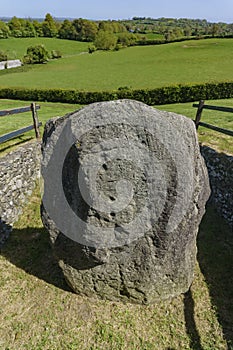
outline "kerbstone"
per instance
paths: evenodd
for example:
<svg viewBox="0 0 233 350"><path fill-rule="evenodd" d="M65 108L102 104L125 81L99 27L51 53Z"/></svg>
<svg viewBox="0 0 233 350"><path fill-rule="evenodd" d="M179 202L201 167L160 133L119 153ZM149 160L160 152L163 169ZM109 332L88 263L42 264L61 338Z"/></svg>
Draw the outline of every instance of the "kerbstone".
<svg viewBox="0 0 233 350"><path fill-rule="evenodd" d="M150 303L175 296L188 290L193 280L196 260L196 238L200 222L205 210L205 205L210 193L207 171L199 149L194 123L184 116L157 110L137 101L127 100L121 100L92 104L80 110L60 118L55 118L47 122L44 132L42 150L42 170L45 188L41 213L43 223L49 232L54 254L68 283L75 292L93 297L142 303ZM66 152L65 143L70 146Z"/></svg>

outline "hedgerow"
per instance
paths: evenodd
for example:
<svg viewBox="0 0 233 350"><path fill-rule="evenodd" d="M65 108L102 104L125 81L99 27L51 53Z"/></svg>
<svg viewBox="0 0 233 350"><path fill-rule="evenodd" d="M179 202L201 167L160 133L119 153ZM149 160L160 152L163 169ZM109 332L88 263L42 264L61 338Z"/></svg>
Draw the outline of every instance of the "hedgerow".
<svg viewBox="0 0 233 350"><path fill-rule="evenodd" d="M140 101L150 105L156 105L180 103L196 101L202 99L214 99L233 98L233 82L229 81L225 82L221 82L197 84L174 85L151 89L140 89L134 90L126 87L113 91L85 91L62 89L40 89L10 88L0 88L0 98L33 101L61 102L66 103L89 104L95 102L122 99L132 99Z"/></svg>

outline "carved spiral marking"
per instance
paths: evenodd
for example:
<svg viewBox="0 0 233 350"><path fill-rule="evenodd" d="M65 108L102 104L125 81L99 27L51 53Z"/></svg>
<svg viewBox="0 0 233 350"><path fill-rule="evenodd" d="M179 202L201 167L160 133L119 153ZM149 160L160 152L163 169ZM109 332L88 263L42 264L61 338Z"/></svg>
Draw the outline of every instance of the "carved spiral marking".
<svg viewBox="0 0 233 350"><path fill-rule="evenodd" d="M109 124L109 118L101 116L101 120L89 121L83 118L82 129L77 129L75 119L70 118L57 133L51 136L56 140L52 155L44 163L42 170L44 182L43 204L50 217L54 222L59 230L68 237L81 244L98 248L119 247L141 238L156 225L159 221L163 221L168 235L179 223L177 219L177 212L182 213L180 221L185 215L192 191L191 187L185 192L186 180L192 183L192 176L189 172L189 156L186 160L187 166L180 171L176 164L176 153L174 149L178 140L175 139L166 143L166 136L162 138L156 129L153 118L147 118L146 122L136 118L134 126L125 116L121 119L118 114L118 122ZM184 141L183 146L183 152L189 154ZM77 166L74 170L69 165L74 164L75 158ZM167 218L162 217L166 210ZM162 161L166 158L166 162Z"/></svg>

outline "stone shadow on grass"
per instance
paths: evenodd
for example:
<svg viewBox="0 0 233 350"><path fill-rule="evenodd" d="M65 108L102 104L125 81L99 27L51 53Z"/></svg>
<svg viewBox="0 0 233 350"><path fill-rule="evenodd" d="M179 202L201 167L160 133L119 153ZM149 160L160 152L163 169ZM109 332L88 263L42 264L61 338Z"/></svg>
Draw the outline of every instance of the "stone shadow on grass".
<svg viewBox="0 0 233 350"><path fill-rule="evenodd" d="M191 288L184 294L184 313L186 330L190 340L190 349L195 350L202 350L201 341L200 336L197 329L196 324L194 317L195 310L194 309L194 300L193 300Z"/></svg>
<svg viewBox="0 0 233 350"><path fill-rule="evenodd" d="M50 245L49 236L48 232L42 228L32 228L19 229L13 229L12 233L7 241L0 250L0 254L13 264L30 274L35 276L38 278L63 290L72 292L72 291L67 284L61 271L53 255L52 249Z"/></svg>
<svg viewBox="0 0 233 350"><path fill-rule="evenodd" d="M198 237L198 260L200 268L208 286L212 304L216 308L218 320L223 330L224 339L226 340L228 350L233 349L233 232L223 219L219 215L213 206L209 204L208 207L208 215L205 215L201 224Z"/></svg>

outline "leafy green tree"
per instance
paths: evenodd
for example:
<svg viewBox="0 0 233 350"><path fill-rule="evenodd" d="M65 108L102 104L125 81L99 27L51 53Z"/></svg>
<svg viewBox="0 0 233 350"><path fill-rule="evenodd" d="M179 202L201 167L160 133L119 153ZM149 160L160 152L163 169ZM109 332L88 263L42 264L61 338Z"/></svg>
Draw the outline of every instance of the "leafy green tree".
<svg viewBox="0 0 233 350"><path fill-rule="evenodd" d="M64 39L76 40L77 36L77 33L73 25L68 19L64 20L58 32L58 34L59 38Z"/></svg>
<svg viewBox="0 0 233 350"><path fill-rule="evenodd" d="M41 37L45 36L44 35L42 27L42 23L37 21L38 20L33 20L33 25L36 32L36 36Z"/></svg>
<svg viewBox="0 0 233 350"><path fill-rule="evenodd" d="M76 33L77 33L76 40L84 41L88 41L89 42L94 40L96 36L98 31L98 27L96 23L92 21L80 18L73 21L72 24L75 29Z"/></svg>
<svg viewBox="0 0 233 350"><path fill-rule="evenodd" d="M100 50L111 50L115 49L117 42L117 37L113 33L107 32L103 30L99 30L99 31L94 42L95 47Z"/></svg>
<svg viewBox="0 0 233 350"><path fill-rule="evenodd" d="M22 36L25 37L36 37L37 35L36 31L32 22L28 20L26 20L25 22L24 20L24 25L22 29Z"/></svg>
<svg viewBox="0 0 233 350"><path fill-rule="evenodd" d="M126 47L131 46L135 44L137 40L137 36L135 34L131 33L123 32L124 33L120 33L117 35L118 39L117 43L121 45L122 47Z"/></svg>
<svg viewBox="0 0 233 350"><path fill-rule="evenodd" d="M183 32L181 28L177 27L174 27L172 31L173 37L174 38L179 38L183 36Z"/></svg>
<svg viewBox="0 0 233 350"><path fill-rule="evenodd" d="M166 30L164 33L164 36L166 41L170 41L174 39L174 36L172 30L168 30L170 29Z"/></svg>
<svg viewBox="0 0 233 350"><path fill-rule="evenodd" d="M16 37L22 37L22 24L20 20L20 19L15 16L8 22L8 25L11 32L11 36Z"/></svg>
<svg viewBox="0 0 233 350"><path fill-rule="evenodd" d="M42 28L44 36L47 37L56 37L58 33L58 29L55 21L52 16L48 13L47 15L46 13L45 19L42 24Z"/></svg>
<svg viewBox="0 0 233 350"><path fill-rule="evenodd" d="M127 32L127 28L126 27L123 23L117 22L115 22L116 27L116 31L114 32L118 33L122 33Z"/></svg>
<svg viewBox="0 0 233 350"><path fill-rule="evenodd" d="M183 31L184 31L184 35L187 37L191 36L191 28L188 26L186 26Z"/></svg>
<svg viewBox="0 0 233 350"><path fill-rule="evenodd" d="M216 23L214 23L211 28L211 33L213 37L219 34L220 30L219 25Z"/></svg>
<svg viewBox="0 0 233 350"><path fill-rule="evenodd" d="M94 41L94 40L96 36L98 31L98 27L96 23L92 21L86 20L83 23L80 34L81 36L82 41Z"/></svg>
<svg viewBox="0 0 233 350"><path fill-rule="evenodd" d="M45 47L43 46L45 45L38 45L34 46L31 46L27 48L27 52L23 60L24 64L40 64L45 63L48 61L49 57L49 53Z"/></svg>
<svg viewBox="0 0 233 350"><path fill-rule="evenodd" d="M99 30L105 31L110 33L114 33L114 27L110 21L103 21L99 22Z"/></svg>
<svg viewBox="0 0 233 350"><path fill-rule="evenodd" d="M5 23L2 21L0 21L0 39L8 38L10 34L10 32L9 28L6 23Z"/></svg>
<svg viewBox="0 0 233 350"><path fill-rule="evenodd" d="M120 33L127 32L127 30L126 26L122 23L118 21L115 20L111 21L107 20L109 21L100 21L99 24L99 30L102 30L113 33Z"/></svg>

